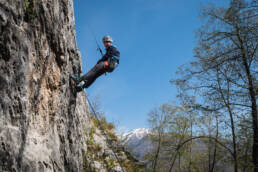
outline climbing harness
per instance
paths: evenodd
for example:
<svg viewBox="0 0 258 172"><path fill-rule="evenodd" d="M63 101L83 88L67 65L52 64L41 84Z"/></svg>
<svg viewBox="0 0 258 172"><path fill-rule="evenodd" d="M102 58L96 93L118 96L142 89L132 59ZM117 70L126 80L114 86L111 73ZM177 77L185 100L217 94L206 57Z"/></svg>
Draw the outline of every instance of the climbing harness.
<svg viewBox="0 0 258 172"><path fill-rule="evenodd" d="M113 70L118 66L119 62L118 57L116 56L112 56L112 57L108 59L108 63L110 68Z"/></svg>
<svg viewBox="0 0 258 172"><path fill-rule="evenodd" d="M98 124L99 125L101 130L105 137L107 142L109 145L109 146L118 162L123 172L125 172L120 160L119 159L114 150L112 146L112 144L105 131L95 111L92 105L87 96L86 97L86 98L93 113L97 120Z"/></svg>

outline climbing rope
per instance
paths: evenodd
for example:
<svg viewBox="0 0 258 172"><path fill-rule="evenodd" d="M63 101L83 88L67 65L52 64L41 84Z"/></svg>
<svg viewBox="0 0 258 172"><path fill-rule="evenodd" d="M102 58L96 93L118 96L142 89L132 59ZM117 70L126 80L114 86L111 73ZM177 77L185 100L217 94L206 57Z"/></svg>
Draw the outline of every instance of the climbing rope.
<svg viewBox="0 0 258 172"><path fill-rule="evenodd" d="M98 124L99 125L101 130L105 137L108 144L119 164L123 172L125 172L125 171L121 163L121 162L115 152L113 148L112 144L105 131L104 128L101 123L96 113L96 112L93 107L90 101L86 95L86 98L93 113L97 120ZM94 32L91 28L89 24L86 21L86 25L87 24L90 31L93 36L95 41L97 45L97 49L100 53L103 58L104 54L96 38L96 36Z"/></svg>
<svg viewBox="0 0 258 172"><path fill-rule="evenodd" d="M96 112L93 107L87 96L86 97L86 98L88 101L90 107L93 113L97 120L98 124L99 125L101 130L105 137L107 142L109 145L109 146L118 162L123 172L125 172L123 167L122 166L121 162L115 152L112 146L112 144L105 131L96 113Z"/></svg>
<svg viewBox="0 0 258 172"><path fill-rule="evenodd" d="M92 28L90 27L89 23L86 22L87 25L96 43L97 47L97 49L100 53L103 58L104 54L96 38L96 35Z"/></svg>

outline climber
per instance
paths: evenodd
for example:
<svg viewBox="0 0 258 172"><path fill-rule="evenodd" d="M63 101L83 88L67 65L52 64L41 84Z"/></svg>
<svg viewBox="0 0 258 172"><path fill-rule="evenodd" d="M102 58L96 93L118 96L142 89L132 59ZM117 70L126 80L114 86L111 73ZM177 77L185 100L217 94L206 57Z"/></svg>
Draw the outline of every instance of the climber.
<svg viewBox="0 0 258 172"><path fill-rule="evenodd" d="M108 36L104 36L102 40L103 43L106 49L106 52L103 56L91 70L87 73L81 77L78 77L72 76L72 78L76 83L76 91L79 92L83 90L84 88L88 88L98 77L107 72L111 72L118 66L120 57L120 53L115 46L112 45L113 42L112 37ZM84 81L84 84L80 86L81 85L79 85L81 81Z"/></svg>

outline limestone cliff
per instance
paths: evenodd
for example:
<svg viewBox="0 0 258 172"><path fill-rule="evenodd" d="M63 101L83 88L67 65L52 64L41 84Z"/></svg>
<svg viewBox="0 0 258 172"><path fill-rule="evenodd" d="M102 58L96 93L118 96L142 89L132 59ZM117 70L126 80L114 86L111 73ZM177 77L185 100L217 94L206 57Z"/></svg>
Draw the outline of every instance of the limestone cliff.
<svg viewBox="0 0 258 172"><path fill-rule="evenodd" d="M75 96L72 91L72 88L69 76L75 73L80 67L80 54L77 48L75 37L73 6L73 0L1 0L0 3L0 112L0 171L24 171L28 172L45 171L82 171L83 159L82 150L87 153L84 131L84 127L86 131L89 122L87 101L83 92Z"/></svg>
<svg viewBox="0 0 258 172"><path fill-rule="evenodd" d="M75 38L75 29L73 9L73 0L0 0L0 120L0 172L81 172L85 171L100 172L118 172L122 171L117 162L101 131L90 114L87 100L84 92L77 94L74 93L74 85L70 80L70 75L77 75L81 70L80 52L78 51ZM138 161L133 158L121 148L115 145L116 139L112 143L127 172L143 170L141 165L139 170L133 161ZM110 137L116 138L113 131L108 128Z"/></svg>

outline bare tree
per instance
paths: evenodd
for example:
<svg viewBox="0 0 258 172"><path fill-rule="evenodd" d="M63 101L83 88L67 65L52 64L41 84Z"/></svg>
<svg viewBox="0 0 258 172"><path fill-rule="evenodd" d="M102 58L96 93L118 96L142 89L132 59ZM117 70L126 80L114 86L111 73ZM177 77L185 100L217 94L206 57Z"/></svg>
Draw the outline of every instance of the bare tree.
<svg viewBox="0 0 258 172"><path fill-rule="evenodd" d="M256 88L258 84L257 82L258 66L257 47L258 39L257 24L258 14L257 16L258 6L257 1L231 0L228 8L224 7L218 7L211 5L202 9L203 24L197 33L199 41L195 49L195 54L196 60L189 65L178 70L182 77L174 81L183 91L192 90L203 97L202 102L196 106L211 109L209 100L215 100L219 103L214 110L226 111L229 115L232 138L235 171L238 171L238 163L236 137L236 126L240 127L234 118L239 116L240 112L249 112L252 121L251 125L253 133L252 156L252 160L254 168L254 172L258 172L258 134L257 111L257 95Z"/></svg>
<svg viewBox="0 0 258 172"><path fill-rule="evenodd" d="M148 121L151 127L152 131L153 131L151 135L150 135L154 144L155 146L156 144L156 148L153 155L150 155L149 159L152 161L152 168L153 172L156 172L159 159L159 157L161 150L163 140L164 136L164 133L166 129L167 121L168 116L167 115L166 110L164 105L161 106L161 107L157 109L157 108L153 110L149 113L149 117Z"/></svg>

